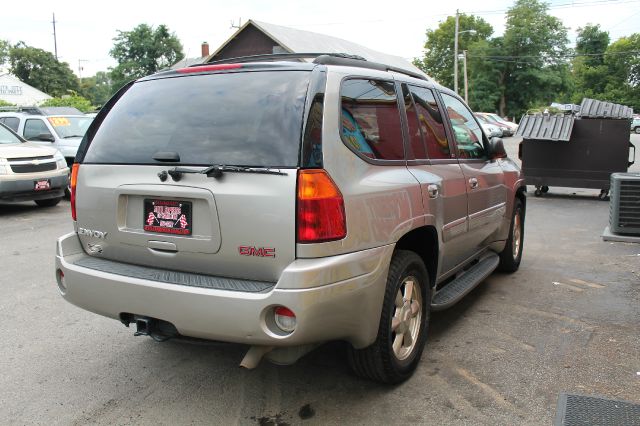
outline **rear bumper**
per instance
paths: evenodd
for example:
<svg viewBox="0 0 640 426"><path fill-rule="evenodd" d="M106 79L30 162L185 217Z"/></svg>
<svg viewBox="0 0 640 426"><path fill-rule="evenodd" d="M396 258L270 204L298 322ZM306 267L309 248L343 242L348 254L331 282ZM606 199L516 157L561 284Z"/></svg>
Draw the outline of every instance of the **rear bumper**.
<svg viewBox="0 0 640 426"><path fill-rule="evenodd" d="M68 170L61 172L56 172L52 175L42 174L30 174L25 176L13 175L6 175L11 179L0 179L0 200L7 201L27 201L43 199L55 198L64 196L64 190L69 183ZM34 191L35 182L46 179L50 180L50 189L45 191Z"/></svg>
<svg viewBox="0 0 640 426"><path fill-rule="evenodd" d="M186 286L123 276L87 268L75 264L79 259L87 257L76 234L62 236L57 243L56 268L63 272L65 288L60 291L67 301L89 311L119 320L121 312L160 319L172 323L181 335L213 340L257 345L294 346L334 340L346 340L358 348L366 347L374 341L377 333L388 268L393 250L393 245L328 258L306 259L302 262L294 261L283 273L279 282L266 293L253 293ZM273 307L279 305L286 306L296 314L297 326L294 332L286 336L274 333L270 315ZM304 283L313 284L311 288L302 288Z"/></svg>

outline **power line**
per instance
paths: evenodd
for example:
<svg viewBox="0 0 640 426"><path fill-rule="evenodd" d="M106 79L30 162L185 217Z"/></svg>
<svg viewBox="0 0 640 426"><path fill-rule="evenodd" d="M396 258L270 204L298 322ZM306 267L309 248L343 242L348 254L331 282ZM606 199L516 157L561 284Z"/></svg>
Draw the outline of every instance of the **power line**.
<svg viewBox="0 0 640 426"><path fill-rule="evenodd" d="M559 59L566 58L585 57L589 57L609 55L636 55L640 54L640 50L632 50L634 51L616 52L610 52L588 53L577 53L558 55L472 55L468 55L468 57L476 58L499 59L522 59L526 58L541 59Z"/></svg>

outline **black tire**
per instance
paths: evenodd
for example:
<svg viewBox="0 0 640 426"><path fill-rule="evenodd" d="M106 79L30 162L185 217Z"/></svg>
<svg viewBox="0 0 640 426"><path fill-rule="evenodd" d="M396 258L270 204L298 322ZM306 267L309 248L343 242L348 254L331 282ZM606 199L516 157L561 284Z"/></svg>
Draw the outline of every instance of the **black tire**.
<svg viewBox="0 0 640 426"><path fill-rule="evenodd" d="M549 188L549 187L545 185L546 186L542 186L541 189L542 193L546 194L547 192L548 194Z"/></svg>
<svg viewBox="0 0 640 426"><path fill-rule="evenodd" d="M536 197L540 197L542 194L542 190L538 188L536 188L534 192L534 194Z"/></svg>
<svg viewBox="0 0 640 426"><path fill-rule="evenodd" d="M387 384L399 383L409 378L415 370L420 360L425 343L428 330L431 296L428 272L422 260L418 255L411 251L397 250L392 257L389 269L377 338L373 344L363 349L356 349L348 346L348 360L351 368L357 376ZM416 344L404 347L405 333L401 337L392 330L392 320L396 314L403 316L396 309L409 309L413 305L401 297L399 301L403 306L397 308L396 297L407 288L405 284L406 279L412 277L418 282L419 294L421 298L421 308L420 317L406 320L410 322L415 319L411 326L404 322L400 327L410 327L417 331L415 339L409 339ZM393 349L394 340L400 337L400 350L409 352L400 359ZM415 283L411 288L416 289Z"/></svg>
<svg viewBox="0 0 640 426"><path fill-rule="evenodd" d="M503 250L500 254L500 262L498 268L499 271L510 273L517 271L520 265L523 251L525 212L522 202L519 198L515 198L508 239L506 244ZM519 225L519 243L517 253L514 253L514 226L517 222ZM516 216L520 217L518 221L516 221Z"/></svg>
<svg viewBox="0 0 640 426"><path fill-rule="evenodd" d="M640 134L640 125L639 127L636 127L635 126L634 131L636 134Z"/></svg>
<svg viewBox="0 0 640 426"><path fill-rule="evenodd" d="M35 200L35 203L40 207L53 207L55 206L61 201L62 197L57 197L59 198L54 198L38 200Z"/></svg>

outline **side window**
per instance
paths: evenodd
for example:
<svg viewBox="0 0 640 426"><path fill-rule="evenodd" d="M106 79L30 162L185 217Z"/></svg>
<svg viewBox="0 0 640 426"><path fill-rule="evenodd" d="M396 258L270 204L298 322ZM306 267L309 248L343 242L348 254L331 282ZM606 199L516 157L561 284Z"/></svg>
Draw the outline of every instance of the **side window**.
<svg viewBox="0 0 640 426"><path fill-rule="evenodd" d="M45 124L42 120L38 119L28 119L25 124L24 131L24 138L28 140L37 140L39 135L45 133L50 134L50 132Z"/></svg>
<svg viewBox="0 0 640 426"><path fill-rule="evenodd" d="M443 122L442 115L432 91L428 89L414 86L409 86L415 102L418 115L418 120L421 130L426 142L428 157L431 159L451 159L452 157Z"/></svg>
<svg viewBox="0 0 640 426"><path fill-rule="evenodd" d="M14 131L17 132L19 125L19 119L15 117L5 117L1 119L1 122Z"/></svg>
<svg viewBox="0 0 640 426"><path fill-rule="evenodd" d="M423 159L427 158L426 150L423 139L422 131L419 124L416 108L409 90L406 84L402 84L403 95L408 127L410 142L415 159Z"/></svg>
<svg viewBox="0 0 640 426"><path fill-rule="evenodd" d="M483 133L477 122L468 108L459 100L449 95L443 93L442 95L452 127L460 159L487 159L483 144Z"/></svg>
<svg viewBox="0 0 640 426"><path fill-rule="evenodd" d="M357 152L372 159L393 160L404 160L404 150L399 111L396 97L395 86L393 82L364 79L350 79L343 82L341 89L341 136L345 144Z"/></svg>

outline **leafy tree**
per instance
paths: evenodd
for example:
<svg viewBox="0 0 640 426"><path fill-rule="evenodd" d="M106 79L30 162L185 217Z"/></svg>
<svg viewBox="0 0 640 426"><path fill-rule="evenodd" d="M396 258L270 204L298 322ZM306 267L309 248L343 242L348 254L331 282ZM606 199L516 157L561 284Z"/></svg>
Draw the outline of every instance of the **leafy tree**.
<svg viewBox="0 0 640 426"><path fill-rule="evenodd" d="M12 106L16 106L15 105L9 102L5 101L1 99L0 100L0 107Z"/></svg>
<svg viewBox="0 0 640 426"><path fill-rule="evenodd" d="M501 55L503 39L498 37L487 41L482 40L471 45L468 56L469 88L469 105L473 110L477 111L496 112L504 83L504 71L505 63L487 59L485 58Z"/></svg>
<svg viewBox="0 0 640 426"><path fill-rule="evenodd" d="M9 61L9 55L11 47L10 43L6 40L4 40L0 39L0 67L1 67Z"/></svg>
<svg viewBox="0 0 640 426"><path fill-rule="evenodd" d="M427 40L424 46L425 50L423 59L414 59L414 64L441 84L450 88L454 88L454 59L455 17L449 17L434 30L427 30L426 34ZM481 18L473 15L459 14L459 31L466 31L459 34L458 53L468 49L472 44L481 40L486 40L493 32L492 26ZM462 73L459 71L459 87L462 87ZM476 32L465 32L472 29Z"/></svg>
<svg viewBox="0 0 640 426"><path fill-rule="evenodd" d="M81 96L75 94L71 96L59 97L48 99L41 104L41 106L50 107L59 107L63 106L68 107L74 107L83 112L88 112L94 109L89 100Z"/></svg>
<svg viewBox="0 0 640 426"><path fill-rule="evenodd" d="M592 67L604 64L604 56L603 54L609 45L610 41L609 33L600 29L600 25L595 25L589 24L583 28L578 28L578 35L576 43L576 53L585 57L583 61L586 66Z"/></svg>
<svg viewBox="0 0 640 426"><path fill-rule="evenodd" d="M626 37L624 37L611 44L607 49L604 58L604 63L607 68L608 80L605 87L603 100L619 103L633 107L636 111L640 109L640 33L636 33Z"/></svg>
<svg viewBox="0 0 640 426"><path fill-rule="evenodd" d="M608 32L600 30L599 25L593 25L589 24L583 28L579 28L576 46L576 56L572 62L572 70L574 86L574 90L572 98L572 103L580 103L583 98L589 98L602 99L603 94L608 80L608 69L604 62L604 54L609 44L609 36Z"/></svg>
<svg viewBox="0 0 640 426"><path fill-rule="evenodd" d="M77 78L67 63L59 62L51 53L44 50L28 46L21 42L9 49L9 61L11 65L10 71L22 81L52 96L62 96L67 94L71 91L78 91L78 83Z"/></svg>
<svg viewBox="0 0 640 426"><path fill-rule="evenodd" d="M166 25L161 25L155 28L146 24L140 24L131 31L118 31L118 36L113 39L115 43L109 54L119 63L112 71L113 87L118 89L129 81L154 73L175 63L184 58L183 48L175 33L171 33Z"/></svg>
<svg viewBox="0 0 640 426"><path fill-rule="evenodd" d="M548 5L538 0L517 0L507 13L506 27L503 39L502 57L493 59L505 62L501 73L502 91L498 107L500 115L520 115L535 104L546 103L555 100L564 101L571 86L569 69L566 57L568 50L567 30L559 19L548 14Z"/></svg>
<svg viewBox="0 0 640 426"><path fill-rule="evenodd" d="M92 77L82 78L80 86L80 94L87 99L94 105L103 105L112 96L113 92L112 82L111 80L110 73L102 71Z"/></svg>

